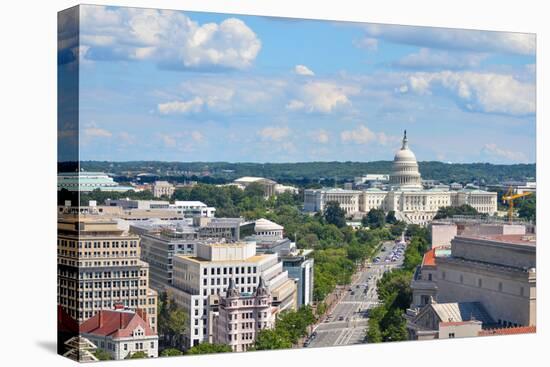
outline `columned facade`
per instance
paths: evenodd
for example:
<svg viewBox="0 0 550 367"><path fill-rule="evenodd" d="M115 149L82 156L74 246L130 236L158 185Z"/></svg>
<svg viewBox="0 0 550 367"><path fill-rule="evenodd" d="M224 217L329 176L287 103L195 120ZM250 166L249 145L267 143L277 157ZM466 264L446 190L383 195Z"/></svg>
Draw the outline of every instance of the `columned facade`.
<svg viewBox="0 0 550 367"><path fill-rule="evenodd" d="M497 212L497 196L496 192L466 189L455 191L442 190L437 188L423 189L417 161L414 153L409 149L407 136L405 131L401 148L395 154L392 173L390 174L389 187L385 190L374 188L363 190L345 190L338 188L312 189L304 191L304 210L310 212L323 211L329 201L337 201L348 216L363 216L372 209L381 209L386 212L395 211L396 217L409 223L424 225L430 222L440 208L468 204L481 213L492 215Z"/></svg>

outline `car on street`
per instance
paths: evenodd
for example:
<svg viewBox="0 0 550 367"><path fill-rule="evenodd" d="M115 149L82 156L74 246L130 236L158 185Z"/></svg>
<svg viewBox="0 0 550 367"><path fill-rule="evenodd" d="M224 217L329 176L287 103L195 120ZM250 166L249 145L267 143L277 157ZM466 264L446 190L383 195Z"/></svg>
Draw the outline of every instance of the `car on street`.
<svg viewBox="0 0 550 367"><path fill-rule="evenodd" d="M344 316L339 316L338 319L338 321L343 321L344 320Z"/></svg>

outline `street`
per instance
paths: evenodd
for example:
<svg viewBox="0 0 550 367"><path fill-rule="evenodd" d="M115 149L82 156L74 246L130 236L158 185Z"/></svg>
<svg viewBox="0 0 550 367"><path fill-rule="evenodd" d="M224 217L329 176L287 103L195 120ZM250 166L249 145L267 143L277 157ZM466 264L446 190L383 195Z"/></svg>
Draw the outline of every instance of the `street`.
<svg viewBox="0 0 550 367"><path fill-rule="evenodd" d="M392 262L385 262L386 257L398 245L391 241L386 241L378 256L382 259L379 263L370 263L362 270L357 273L351 285L342 288L342 296L331 311L327 315L313 330L303 347L320 347L357 344L364 343L365 335L368 324L368 310L378 305L378 297L376 287L376 282L384 273L392 268L402 266L403 256Z"/></svg>

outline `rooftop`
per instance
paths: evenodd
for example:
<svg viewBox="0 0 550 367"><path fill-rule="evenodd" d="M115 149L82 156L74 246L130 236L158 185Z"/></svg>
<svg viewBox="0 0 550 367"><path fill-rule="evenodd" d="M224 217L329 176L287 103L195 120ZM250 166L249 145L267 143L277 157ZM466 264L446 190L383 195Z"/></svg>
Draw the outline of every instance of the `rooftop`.
<svg viewBox="0 0 550 367"><path fill-rule="evenodd" d="M430 250L424 254L422 263L422 267L427 266L434 266L436 265L435 256L435 251L436 249L435 248Z"/></svg>
<svg viewBox="0 0 550 367"><path fill-rule="evenodd" d="M266 178L260 177L245 176L234 180L234 182L239 183L250 183L262 181L271 182L275 182L271 180Z"/></svg>
<svg viewBox="0 0 550 367"><path fill-rule="evenodd" d="M252 256L243 260L239 259L233 260L234 259L216 260L210 260L195 256L183 255L174 255L176 257L198 263L244 263L242 262L251 263L257 263L268 258L273 255L267 254L259 254Z"/></svg>
<svg viewBox="0 0 550 367"><path fill-rule="evenodd" d="M255 221L255 226L254 228L256 232L261 231L273 231L282 230L285 228L284 227L276 223L271 221L264 218L262 218Z"/></svg>
<svg viewBox="0 0 550 367"><path fill-rule="evenodd" d="M130 337L134 329L140 326L144 331L145 336L152 336L156 335L149 326L147 322L137 313L126 311L102 310L91 318L83 322L80 326L80 332L83 333L105 336L112 336L113 338Z"/></svg>
<svg viewBox="0 0 550 367"><path fill-rule="evenodd" d="M483 235L478 235L468 234L460 236L461 237L476 239L486 240L504 243L512 244L525 245L536 246L536 236L532 234L505 234Z"/></svg>
<svg viewBox="0 0 550 367"><path fill-rule="evenodd" d="M436 303L430 304L434 311L442 322L461 322L475 320L481 321L484 324L493 324L494 322L480 302L456 302L452 303Z"/></svg>
<svg viewBox="0 0 550 367"><path fill-rule="evenodd" d="M488 329L480 331L478 335L480 336L501 335L513 335L517 334L536 333L536 326L524 326L520 327L498 328L492 329Z"/></svg>

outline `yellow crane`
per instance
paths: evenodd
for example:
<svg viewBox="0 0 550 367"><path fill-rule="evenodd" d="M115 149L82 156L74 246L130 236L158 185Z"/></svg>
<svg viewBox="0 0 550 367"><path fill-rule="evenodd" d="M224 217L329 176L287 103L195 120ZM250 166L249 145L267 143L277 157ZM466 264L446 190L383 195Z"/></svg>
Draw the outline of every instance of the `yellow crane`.
<svg viewBox="0 0 550 367"><path fill-rule="evenodd" d="M510 186L506 194L502 196L503 201L507 201L509 205L508 212L508 217L510 222L512 222L513 218L514 202L515 199L528 196L529 195L531 195L531 192L527 192L516 194L514 192L513 188L511 187Z"/></svg>

